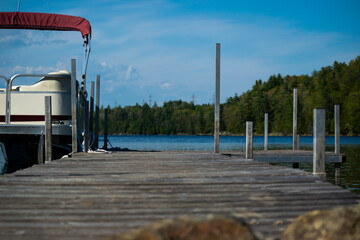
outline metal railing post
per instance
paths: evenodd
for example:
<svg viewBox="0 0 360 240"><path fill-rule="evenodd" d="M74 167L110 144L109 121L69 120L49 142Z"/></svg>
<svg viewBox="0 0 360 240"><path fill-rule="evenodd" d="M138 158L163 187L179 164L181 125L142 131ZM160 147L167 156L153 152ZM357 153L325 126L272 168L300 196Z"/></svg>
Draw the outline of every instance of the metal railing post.
<svg viewBox="0 0 360 240"><path fill-rule="evenodd" d="M11 120L10 121L11 111L11 102L10 104L11 98L11 82L9 78L7 81L6 79L6 96L5 111L5 122L6 124L10 124Z"/></svg>

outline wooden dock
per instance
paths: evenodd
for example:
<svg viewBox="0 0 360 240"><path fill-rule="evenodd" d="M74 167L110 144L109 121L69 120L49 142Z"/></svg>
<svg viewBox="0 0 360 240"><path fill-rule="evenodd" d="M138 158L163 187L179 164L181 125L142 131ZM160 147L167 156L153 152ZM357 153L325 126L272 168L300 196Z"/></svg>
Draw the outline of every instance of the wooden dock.
<svg viewBox="0 0 360 240"><path fill-rule="evenodd" d="M360 199L357 195L301 170L295 169L218 154L193 152L115 152L110 154L102 153L77 153L71 157L41 165L36 165L31 168L0 177L0 239L100 239L106 236L142 226L154 221L186 215L195 216L205 216L209 214L230 215L242 218L251 225L256 234L262 239L277 239L285 228L299 215L309 211L359 203Z"/></svg>
<svg viewBox="0 0 360 240"><path fill-rule="evenodd" d="M313 163L313 151L311 150L255 150L253 153L253 158L255 161L273 163ZM340 154L332 152L326 152L326 163L342 163L346 162L346 154ZM245 151L223 151L222 154L238 157L245 158Z"/></svg>

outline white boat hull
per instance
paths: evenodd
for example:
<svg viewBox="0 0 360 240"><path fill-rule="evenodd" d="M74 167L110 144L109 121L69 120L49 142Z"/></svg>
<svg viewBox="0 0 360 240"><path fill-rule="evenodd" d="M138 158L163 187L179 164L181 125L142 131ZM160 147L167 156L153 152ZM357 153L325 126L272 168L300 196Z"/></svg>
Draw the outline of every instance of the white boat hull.
<svg viewBox="0 0 360 240"><path fill-rule="evenodd" d="M65 124L69 124L71 120L71 90L70 74L64 70L60 72L52 73L50 74L59 74L63 77L53 79L49 77L42 78L40 81L32 85L12 86L11 96L10 121L12 124L33 125L44 125L45 105L45 96L51 96L52 108L52 115L53 123ZM5 122L6 104L6 93L0 89L0 122Z"/></svg>

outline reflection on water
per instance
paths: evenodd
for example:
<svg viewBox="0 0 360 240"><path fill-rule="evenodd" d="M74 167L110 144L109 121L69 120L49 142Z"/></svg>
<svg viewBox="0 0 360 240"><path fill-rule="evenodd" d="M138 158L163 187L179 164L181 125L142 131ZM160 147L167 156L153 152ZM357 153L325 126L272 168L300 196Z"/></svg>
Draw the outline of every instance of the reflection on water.
<svg viewBox="0 0 360 240"><path fill-rule="evenodd" d="M342 164L341 168L340 185L341 186L348 189L356 194L360 195L360 145L345 145L341 147L341 153L346 153L346 162ZM334 165L332 164L326 164L327 180L335 184L335 177L334 179L335 174ZM312 164L304 164L306 163L300 165L300 168L310 172L312 172ZM334 147L327 147L326 150L329 151L334 151Z"/></svg>
<svg viewBox="0 0 360 240"><path fill-rule="evenodd" d="M158 135L154 136L144 135L133 135L129 136L109 136L109 141L113 147L127 148L133 150L145 150L168 151L213 151L213 136L176 136ZM346 163L342 164L341 171L341 186L350 190L360 195L360 137L341 137L341 153L346 153ZM244 136L220 136L220 151L245 150L245 143L246 141ZM269 143L269 149L292 149L292 137L282 137L270 136L268 141ZM301 150L312 150L313 141L313 137L300 137ZM334 169L333 164L326 164L327 181L334 183ZM255 136L253 140L254 149L263 149L264 142L263 137ZM334 137L326 137L326 151L334 151ZM312 172L312 164L306 164L304 163L299 165L301 169ZM103 146L103 137L100 136L99 146ZM281 164L291 167L291 164Z"/></svg>

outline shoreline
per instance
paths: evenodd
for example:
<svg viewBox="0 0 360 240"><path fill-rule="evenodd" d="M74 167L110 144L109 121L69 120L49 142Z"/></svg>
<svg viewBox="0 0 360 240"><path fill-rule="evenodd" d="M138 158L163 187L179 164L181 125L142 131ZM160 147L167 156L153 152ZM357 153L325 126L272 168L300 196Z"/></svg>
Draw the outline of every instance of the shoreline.
<svg viewBox="0 0 360 240"><path fill-rule="evenodd" d="M213 136L213 134L167 134L132 134L114 133L112 134L108 134L108 136L112 135L113 136ZM276 133L269 133L268 137L292 137L292 135L288 135ZM220 133L220 136L247 136L244 134L238 134L224 133ZM341 135L341 137L360 137L360 135L354 135L348 134L350 135ZM310 134L300 134L300 137L311 137L314 135ZM332 134L326 134L326 137L333 137L336 135ZM252 136L265 136L262 134L255 134ZM102 133L98 134L101 135L105 135Z"/></svg>

